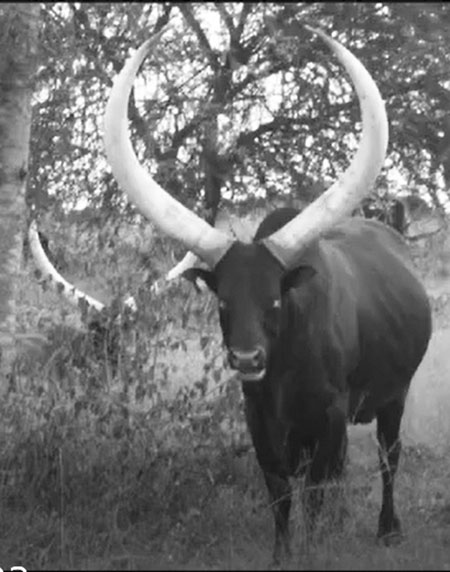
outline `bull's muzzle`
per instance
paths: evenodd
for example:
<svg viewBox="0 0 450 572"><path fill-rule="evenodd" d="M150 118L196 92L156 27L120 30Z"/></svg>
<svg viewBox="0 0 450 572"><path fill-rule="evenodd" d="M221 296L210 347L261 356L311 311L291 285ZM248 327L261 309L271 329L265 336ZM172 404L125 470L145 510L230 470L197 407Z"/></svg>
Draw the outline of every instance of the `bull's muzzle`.
<svg viewBox="0 0 450 572"><path fill-rule="evenodd" d="M229 348L228 352L228 356L230 367L238 371L241 380L246 381L256 381L260 380L264 377L266 370L266 355L265 350L261 346L249 351L244 351L233 348Z"/></svg>

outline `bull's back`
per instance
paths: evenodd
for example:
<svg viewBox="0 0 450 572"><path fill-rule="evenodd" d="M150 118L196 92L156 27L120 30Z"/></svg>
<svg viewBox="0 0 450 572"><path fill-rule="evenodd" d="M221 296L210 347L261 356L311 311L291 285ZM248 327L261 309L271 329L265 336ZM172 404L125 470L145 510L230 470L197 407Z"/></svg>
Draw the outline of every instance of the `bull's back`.
<svg viewBox="0 0 450 572"><path fill-rule="evenodd" d="M356 393L360 391L366 395L366 405L368 414L382 402L405 391L425 352L431 335L431 309L426 292L415 272L407 248L399 234L379 222L360 219L351 219L338 226L322 240L325 255L332 270L336 289L349 300L355 311L356 342L358 346L357 357L354 368L349 373L349 384Z"/></svg>

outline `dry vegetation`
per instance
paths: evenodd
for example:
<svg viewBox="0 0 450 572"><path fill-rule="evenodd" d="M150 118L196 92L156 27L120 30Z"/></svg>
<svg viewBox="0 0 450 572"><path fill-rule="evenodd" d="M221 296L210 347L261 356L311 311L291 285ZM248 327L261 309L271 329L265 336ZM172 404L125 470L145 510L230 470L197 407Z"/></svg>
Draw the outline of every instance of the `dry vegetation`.
<svg viewBox="0 0 450 572"><path fill-rule="evenodd" d="M0 404L0 568L22 565L29 569L228 569L267 568L272 551L273 525L265 489L243 421L239 386L223 367L220 339L215 321L215 306L209 295L198 296L189 285L179 285L154 301L142 294L138 323L120 333L121 356L117 364L105 362L103 350L94 348L91 339L72 328L80 322L80 314L51 292L43 292L25 266L20 300L21 352L15 379L5 400ZM397 480L396 497L406 536L400 545L389 548L375 544L375 534L381 495L374 426L351 428L348 474L341 496L331 487L322 522L311 545L305 545L300 504L301 483L297 482L292 524L296 541L291 569L450 569L450 462L448 457L450 432L450 331L447 327L450 309L436 302L434 335L427 355L413 383L403 427L404 449ZM122 292L130 287L136 290L145 274L133 246L121 243L105 250L85 269L75 262L84 258L89 236L65 255L68 267L77 268L73 275L83 276L94 295L107 284L116 295L118 270L130 280L119 285ZM430 281L435 279L429 250L421 264ZM347 513L342 523L338 523L343 507Z"/></svg>

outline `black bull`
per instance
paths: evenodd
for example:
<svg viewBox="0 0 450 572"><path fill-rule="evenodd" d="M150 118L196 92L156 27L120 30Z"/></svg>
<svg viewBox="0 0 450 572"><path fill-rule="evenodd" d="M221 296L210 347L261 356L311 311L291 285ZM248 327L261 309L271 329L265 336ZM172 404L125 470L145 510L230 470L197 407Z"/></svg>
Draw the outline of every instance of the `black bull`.
<svg viewBox="0 0 450 572"><path fill-rule="evenodd" d="M399 430L409 384L426 350L431 332L431 315L427 295L411 269L406 247L400 235L380 222L358 218L348 218L311 245L298 262L296 268L285 273L276 259L257 241L269 235L296 215L297 210L286 208L272 212L259 226L252 244L235 243L213 271L198 269L187 271L203 278L219 298L220 320L231 366L241 372L247 422L256 452L272 501L276 530L274 555L276 560L289 551L288 521L291 503L288 477L296 474L305 454L311 459L306 471L305 504L311 527L322 501L321 483L341 475L346 455L347 437L346 422L367 423L376 418L383 489L382 507L379 517L378 536L387 539L400 535L400 523L394 508L393 485L401 448ZM265 375L258 381L245 381L246 377L258 378L260 373Z"/></svg>

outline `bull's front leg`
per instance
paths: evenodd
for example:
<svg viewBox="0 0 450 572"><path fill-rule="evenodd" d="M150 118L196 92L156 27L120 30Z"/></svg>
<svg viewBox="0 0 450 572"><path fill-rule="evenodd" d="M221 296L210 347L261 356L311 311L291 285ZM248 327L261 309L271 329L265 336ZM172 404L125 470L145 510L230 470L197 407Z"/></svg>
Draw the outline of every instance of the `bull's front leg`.
<svg viewBox="0 0 450 572"><path fill-rule="evenodd" d="M312 455L310 466L306 474L304 496L304 505L306 516L307 535L310 535L313 531L323 503L324 493L324 484L331 479L339 479L342 475L345 467L348 439L347 434L345 409L338 404L332 404L326 411Z"/></svg>
<svg viewBox="0 0 450 572"><path fill-rule="evenodd" d="M273 562L276 566L289 559L291 555L290 542L289 521L289 517L291 505L291 497L292 493L289 481L288 476L284 474L275 474L263 469L264 477L269 493L275 524L275 539L273 553Z"/></svg>
<svg viewBox="0 0 450 572"><path fill-rule="evenodd" d="M245 398L245 413L248 426L250 431L258 462L263 472L268 491L275 524L275 539L273 553L273 564L278 565L291 557L290 546L289 519L291 504L291 497L292 493L287 472L280 459L279 455L280 451L275 451L272 446L274 437L270 432L269 421L258 391L254 391L250 394L244 390Z"/></svg>

